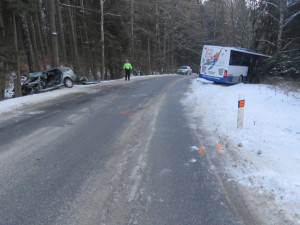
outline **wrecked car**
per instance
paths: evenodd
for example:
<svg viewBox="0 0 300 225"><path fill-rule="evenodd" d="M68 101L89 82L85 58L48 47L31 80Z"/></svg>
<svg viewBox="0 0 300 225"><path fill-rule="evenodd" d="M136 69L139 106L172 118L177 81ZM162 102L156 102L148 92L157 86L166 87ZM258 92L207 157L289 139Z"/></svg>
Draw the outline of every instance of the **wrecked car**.
<svg viewBox="0 0 300 225"><path fill-rule="evenodd" d="M100 83L100 81L94 80L90 80L85 76L84 76L79 79L77 81L78 84L87 85L92 84L96 84Z"/></svg>
<svg viewBox="0 0 300 225"><path fill-rule="evenodd" d="M70 88L72 88L75 81L77 77L71 69L67 67L57 67L59 68L55 68L42 72L30 73L27 75L27 79L21 86L22 91L22 95L25 95L37 93L51 90L56 89L63 86Z"/></svg>

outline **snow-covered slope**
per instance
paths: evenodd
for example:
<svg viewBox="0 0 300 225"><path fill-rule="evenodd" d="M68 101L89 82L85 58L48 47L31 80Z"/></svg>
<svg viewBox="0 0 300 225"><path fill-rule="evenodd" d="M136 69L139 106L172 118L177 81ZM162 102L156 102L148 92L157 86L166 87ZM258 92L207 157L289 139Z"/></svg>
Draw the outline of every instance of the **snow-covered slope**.
<svg viewBox="0 0 300 225"><path fill-rule="evenodd" d="M203 127L212 133L217 137L223 139L223 145L226 141L227 148L222 146L225 153L232 162L228 163L227 170L232 177L243 186L255 193L255 197L259 198L264 196L268 196L274 200L278 209L296 224L300 224L300 93L285 93L268 85L256 84L239 84L230 86L224 85L220 85L198 78L192 82L191 93L188 94L185 104L189 105L195 109L192 116L201 118ZM238 99L240 94L245 95L244 120L244 124L243 129L237 129Z"/></svg>

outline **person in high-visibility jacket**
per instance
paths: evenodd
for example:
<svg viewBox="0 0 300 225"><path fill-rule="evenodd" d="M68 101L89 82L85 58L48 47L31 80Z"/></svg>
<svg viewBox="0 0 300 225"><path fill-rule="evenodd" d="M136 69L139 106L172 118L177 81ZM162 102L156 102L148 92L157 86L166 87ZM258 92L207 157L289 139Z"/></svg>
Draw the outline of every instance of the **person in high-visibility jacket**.
<svg viewBox="0 0 300 225"><path fill-rule="evenodd" d="M128 60L125 60L125 64L124 64L123 68L125 71L125 80L130 80L130 76L132 67Z"/></svg>

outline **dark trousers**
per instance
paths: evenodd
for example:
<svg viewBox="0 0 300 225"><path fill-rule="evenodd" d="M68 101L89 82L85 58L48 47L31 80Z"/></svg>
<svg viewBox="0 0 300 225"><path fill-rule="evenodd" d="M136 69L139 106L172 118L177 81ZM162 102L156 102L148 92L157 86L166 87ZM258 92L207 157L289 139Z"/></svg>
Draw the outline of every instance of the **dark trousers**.
<svg viewBox="0 0 300 225"><path fill-rule="evenodd" d="M125 70L125 80L128 80L126 79L130 80L130 76L131 70Z"/></svg>

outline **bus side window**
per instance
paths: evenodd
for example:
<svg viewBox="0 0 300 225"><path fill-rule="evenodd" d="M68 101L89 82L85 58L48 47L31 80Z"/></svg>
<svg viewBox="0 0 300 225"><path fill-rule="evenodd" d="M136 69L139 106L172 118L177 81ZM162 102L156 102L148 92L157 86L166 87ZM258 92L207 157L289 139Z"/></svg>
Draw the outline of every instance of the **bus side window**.
<svg viewBox="0 0 300 225"><path fill-rule="evenodd" d="M243 53L242 64L242 66L249 66L250 62L250 58L251 58L249 54L245 53Z"/></svg>
<svg viewBox="0 0 300 225"><path fill-rule="evenodd" d="M242 64L242 60L243 56L242 58L243 54L242 56L243 53L235 51L231 51L230 58L230 59L229 65L241 66Z"/></svg>

